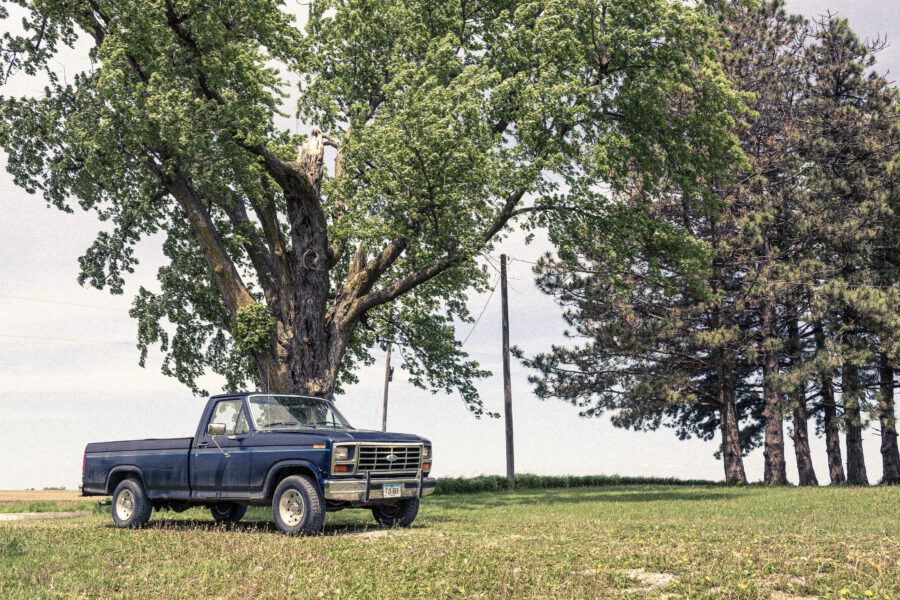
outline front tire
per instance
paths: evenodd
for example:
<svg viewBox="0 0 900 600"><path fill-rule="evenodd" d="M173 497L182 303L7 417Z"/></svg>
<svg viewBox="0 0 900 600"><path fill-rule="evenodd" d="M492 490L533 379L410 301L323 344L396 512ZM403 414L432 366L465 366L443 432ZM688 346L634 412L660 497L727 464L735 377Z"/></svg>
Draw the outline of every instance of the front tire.
<svg viewBox="0 0 900 600"><path fill-rule="evenodd" d="M295 475L286 478L280 482L275 491L272 502L274 521L279 530L288 535L312 535L320 532L323 528L325 516L324 503L318 488L315 483L309 477L302 475Z"/></svg>
<svg viewBox="0 0 900 600"><path fill-rule="evenodd" d="M378 523L385 526L392 527L396 526L403 527L408 527L415 519L417 515L419 507L419 499L415 497L403 500L395 504L378 506L372 508L373 515Z"/></svg>
<svg viewBox="0 0 900 600"><path fill-rule="evenodd" d="M231 502L226 502L210 506L210 511L214 520L218 523L222 523L233 524L238 522L245 514L248 506Z"/></svg>
<svg viewBox="0 0 900 600"><path fill-rule="evenodd" d="M117 485L112 496L111 509L115 525L120 528L138 528L143 526L149 521L152 510L152 504L148 498L140 481L136 479L129 478L124 480Z"/></svg>

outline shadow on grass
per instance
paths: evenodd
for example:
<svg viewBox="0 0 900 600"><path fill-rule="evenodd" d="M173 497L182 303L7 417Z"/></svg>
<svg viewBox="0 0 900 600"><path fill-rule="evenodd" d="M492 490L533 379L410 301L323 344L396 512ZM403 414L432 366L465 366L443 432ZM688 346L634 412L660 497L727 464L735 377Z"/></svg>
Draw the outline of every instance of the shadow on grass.
<svg viewBox="0 0 900 600"><path fill-rule="evenodd" d="M235 533L266 533L281 534L273 522L264 520L250 520L228 525L218 524L213 521L200 519L152 519L149 523L141 529L145 530L220 533L224 532ZM338 523L330 524L326 523L320 535L327 536L346 536L364 534L385 535L402 528L394 528L384 527L374 523ZM427 519L429 521L446 521L451 519L439 517ZM422 528L423 524L418 523L412 528ZM115 528L114 524L107 524L106 528Z"/></svg>

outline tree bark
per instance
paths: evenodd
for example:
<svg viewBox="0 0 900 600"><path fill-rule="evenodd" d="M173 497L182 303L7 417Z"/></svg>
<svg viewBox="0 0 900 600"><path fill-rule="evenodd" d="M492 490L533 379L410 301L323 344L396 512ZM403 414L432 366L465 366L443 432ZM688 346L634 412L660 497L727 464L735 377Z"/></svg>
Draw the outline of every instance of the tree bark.
<svg viewBox="0 0 900 600"><path fill-rule="evenodd" d="M735 397L733 376L734 366L727 349L716 347L712 353L715 368L720 416L721 448L725 479L726 483L737 485L747 485L747 479L744 467L741 448L739 418L734 398ZM724 276L724 268L721 256L717 254L713 261L713 276L712 285L714 292L718 292ZM711 328L717 332L723 325L723 307L719 301L713 307L711 314ZM711 223L711 232L714 247L718 247L720 237L719 222L714 218Z"/></svg>
<svg viewBox="0 0 900 600"><path fill-rule="evenodd" d="M863 450L861 405L863 392L859 375L859 366L852 361L845 359L842 366L842 380L841 387L844 410L844 418L846 434L847 456L847 483L862 485L868 485L868 480ZM848 330L842 344L846 348L854 343L857 332L854 326L855 316L851 310L845 310L844 315L844 322Z"/></svg>
<svg viewBox="0 0 900 600"><path fill-rule="evenodd" d="M783 418L780 395L776 388L774 380L778 373L778 355L773 345L775 338L775 313L772 298L765 298L761 307L761 335L763 379L764 421L764 485L787 485L784 443Z"/></svg>
<svg viewBox="0 0 900 600"><path fill-rule="evenodd" d="M879 370L880 382L879 409L879 418L881 426L881 449L883 469L882 483L900 483L900 450L898 450L898 434L896 426L894 399L894 370L886 354L881 354Z"/></svg>
<svg viewBox="0 0 900 600"><path fill-rule="evenodd" d="M722 454L726 483L746 485L747 481L743 463L740 442L740 432L733 390L728 381L720 377L719 391L721 407L720 424L722 439Z"/></svg>
<svg viewBox="0 0 900 600"><path fill-rule="evenodd" d="M819 372L819 384L822 401L823 418L829 474L831 484L841 484L846 482L846 478L843 463L840 441L840 433L832 371L829 369ZM826 344L824 330L820 322L814 322L814 335L817 354L821 355L826 352Z"/></svg>
<svg viewBox="0 0 900 600"><path fill-rule="evenodd" d="M868 481L863 451L861 411L860 404L860 397L861 393L858 366L845 361L842 371L842 396L844 407L844 417L846 433L847 457L847 482L852 484L867 485Z"/></svg>
<svg viewBox="0 0 900 600"><path fill-rule="evenodd" d="M806 403L806 387L805 380L796 384L792 392L793 442L798 472L799 486L818 486L818 481L814 470L809 443L808 422L808 415ZM788 323L788 332L791 351L791 363L794 370L802 369L802 348L797 317L792 317Z"/></svg>
<svg viewBox="0 0 900 600"><path fill-rule="evenodd" d="M345 332L339 323L325 317L330 289L329 273L326 267L328 244L325 220L320 203L294 197L288 200L288 213L291 225L292 254L291 273L294 284L294 301L293 334L288 360L294 392L328 398L332 397L340 359L346 344Z"/></svg>

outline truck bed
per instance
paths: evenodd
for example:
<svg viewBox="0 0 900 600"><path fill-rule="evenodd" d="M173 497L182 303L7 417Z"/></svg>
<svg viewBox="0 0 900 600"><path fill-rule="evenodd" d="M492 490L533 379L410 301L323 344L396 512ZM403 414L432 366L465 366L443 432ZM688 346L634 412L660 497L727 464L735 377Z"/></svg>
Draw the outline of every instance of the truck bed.
<svg viewBox="0 0 900 600"><path fill-rule="evenodd" d="M111 493L116 484L125 475L116 475L117 471L138 472L149 497L164 497L186 498L190 496L189 477L189 459L193 438L182 438L150 439L92 443L85 447L83 495L105 495Z"/></svg>

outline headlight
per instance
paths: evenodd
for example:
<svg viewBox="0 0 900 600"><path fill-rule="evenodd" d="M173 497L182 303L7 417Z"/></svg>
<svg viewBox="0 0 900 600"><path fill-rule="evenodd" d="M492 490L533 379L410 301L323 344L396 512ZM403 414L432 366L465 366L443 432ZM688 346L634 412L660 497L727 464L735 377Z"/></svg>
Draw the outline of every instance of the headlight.
<svg viewBox="0 0 900 600"><path fill-rule="evenodd" d="M426 445L423 449L423 459L426 460L430 460L432 457L432 448L430 445Z"/></svg>
<svg viewBox="0 0 900 600"><path fill-rule="evenodd" d="M345 446L339 446L334 449L335 455L335 461L344 461L348 460L349 456L349 447Z"/></svg>

